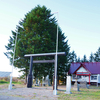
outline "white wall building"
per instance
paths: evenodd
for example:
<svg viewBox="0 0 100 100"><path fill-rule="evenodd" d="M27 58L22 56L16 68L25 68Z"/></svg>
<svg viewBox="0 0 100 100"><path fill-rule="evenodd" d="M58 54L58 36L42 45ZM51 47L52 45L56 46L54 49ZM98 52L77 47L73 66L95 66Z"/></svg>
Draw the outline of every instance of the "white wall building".
<svg viewBox="0 0 100 100"><path fill-rule="evenodd" d="M90 62L86 63L72 63L69 70L69 74L73 75L72 76L72 82L75 82L76 78L75 80L76 76L78 78L78 82L82 81L84 81L82 80L87 81L87 83L91 84L92 83L100 83L100 62Z"/></svg>

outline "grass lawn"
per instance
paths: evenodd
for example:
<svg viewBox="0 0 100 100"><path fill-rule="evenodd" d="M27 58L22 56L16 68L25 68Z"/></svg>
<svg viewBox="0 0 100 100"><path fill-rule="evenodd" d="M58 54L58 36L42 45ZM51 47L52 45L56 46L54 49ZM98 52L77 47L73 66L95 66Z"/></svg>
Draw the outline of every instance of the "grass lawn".
<svg viewBox="0 0 100 100"><path fill-rule="evenodd" d="M62 86L61 87L62 89L59 90L58 91L58 100L100 100L100 85L99 87L95 86L90 86L89 89L84 89L80 88L80 91L75 91L71 89L72 94L66 94L64 93L66 88L65 87L62 88ZM4 81L0 81L0 89L7 89L9 85L9 82ZM27 86L20 83L14 82L12 83L16 86L11 87L15 89L16 88L22 88L27 87Z"/></svg>
<svg viewBox="0 0 100 100"><path fill-rule="evenodd" d="M0 85L5 84L9 84L10 82L4 80L0 80ZM12 82L12 84L21 84L21 82Z"/></svg>
<svg viewBox="0 0 100 100"><path fill-rule="evenodd" d="M77 91L71 90L72 94L65 94L64 91L58 91L58 95L59 94L58 100L100 100L100 87L92 86L91 85L89 89L80 89L80 91Z"/></svg>
<svg viewBox="0 0 100 100"><path fill-rule="evenodd" d="M9 82L8 81L0 80L0 85L5 84L9 84Z"/></svg>

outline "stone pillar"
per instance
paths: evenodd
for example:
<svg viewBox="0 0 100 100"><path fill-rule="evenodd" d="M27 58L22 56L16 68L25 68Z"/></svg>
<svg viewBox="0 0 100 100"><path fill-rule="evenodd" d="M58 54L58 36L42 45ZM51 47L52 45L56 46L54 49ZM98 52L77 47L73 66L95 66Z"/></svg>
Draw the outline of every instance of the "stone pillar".
<svg viewBox="0 0 100 100"><path fill-rule="evenodd" d="M68 94L71 94L71 76L67 76L66 83L66 92L64 93Z"/></svg>

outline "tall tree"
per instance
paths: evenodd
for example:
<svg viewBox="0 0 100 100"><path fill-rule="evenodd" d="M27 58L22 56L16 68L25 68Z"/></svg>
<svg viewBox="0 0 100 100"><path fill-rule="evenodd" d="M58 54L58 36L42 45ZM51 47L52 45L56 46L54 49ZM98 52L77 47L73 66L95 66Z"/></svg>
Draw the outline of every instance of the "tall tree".
<svg viewBox="0 0 100 100"><path fill-rule="evenodd" d="M82 60L80 61L83 62L88 62L86 55L84 55Z"/></svg>
<svg viewBox="0 0 100 100"><path fill-rule="evenodd" d="M77 61L78 63L81 62L80 57L78 57Z"/></svg>
<svg viewBox="0 0 100 100"><path fill-rule="evenodd" d="M94 62L94 58L93 53L91 53L89 58L89 62Z"/></svg>
<svg viewBox="0 0 100 100"><path fill-rule="evenodd" d="M62 32L60 28L59 31L59 38L58 36L59 40L58 45L59 43L58 50L60 52L65 51L66 52L66 56L58 56L58 81L61 80L64 82L66 82L66 74L68 71L70 66L70 62L69 61L70 55L69 51L70 49L68 45L68 41L69 40L65 41L66 37L65 38L64 34L65 33L61 34Z"/></svg>
<svg viewBox="0 0 100 100"><path fill-rule="evenodd" d="M41 6L37 6L28 13L26 14L24 19L18 23L20 24L18 26L17 24L16 31L12 31L12 35L9 40L9 42L7 46L5 46L7 50L8 51L4 54L10 59L11 64L12 62L12 58L14 49L15 37L17 33L17 39L16 48L15 57L14 66L20 68L20 71L23 71L23 73L26 77L26 80L29 70L29 58L25 58L24 55L27 54L45 53L54 52L56 51L56 40L57 26L57 22L55 18L55 16L54 18L52 13L51 15L51 10L47 9L45 6L39 7ZM66 39L59 26L58 31L59 40L58 45L58 51L64 51L66 52L66 56L58 57L58 75L59 77L63 77L65 74L66 73L62 74L63 73L62 71L66 72L68 71L69 63L69 50L68 41L66 41ZM49 74L49 78L50 77L52 81L52 76L54 72L54 64L34 64L33 71L34 69L34 78L42 78L42 76L47 77L45 76ZM37 57L33 59L35 60L50 59L54 59L54 57Z"/></svg>
<svg viewBox="0 0 100 100"><path fill-rule="evenodd" d="M77 56L75 52L76 51L72 51L72 53L70 53L70 62L77 62Z"/></svg>
<svg viewBox="0 0 100 100"><path fill-rule="evenodd" d="M96 62L100 62L100 46L97 51L94 55L94 61Z"/></svg>

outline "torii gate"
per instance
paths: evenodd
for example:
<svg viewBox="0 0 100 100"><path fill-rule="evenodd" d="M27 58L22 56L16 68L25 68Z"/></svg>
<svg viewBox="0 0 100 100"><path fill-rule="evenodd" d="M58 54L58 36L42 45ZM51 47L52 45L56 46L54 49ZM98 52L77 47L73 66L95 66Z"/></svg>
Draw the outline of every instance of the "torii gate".
<svg viewBox="0 0 100 100"><path fill-rule="evenodd" d="M28 81L27 88L32 88L32 71L33 63L54 63L55 67L55 73L54 71L55 75L54 73L55 77L55 83L57 82L57 71L56 64L57 62L56 53L43 53L39 54L26 54L25 57L30 57L30 70L29 68L30 71L28 77ZM37 60L33 61L33 57L39 57L40 56L53 56L56 58L53 60ZM64 52L57 52L57 56L60 55L66 55L66 53ZM54 91L58 91L56 89L56 85L58 84L55 84L54 87Z"/></svg>

